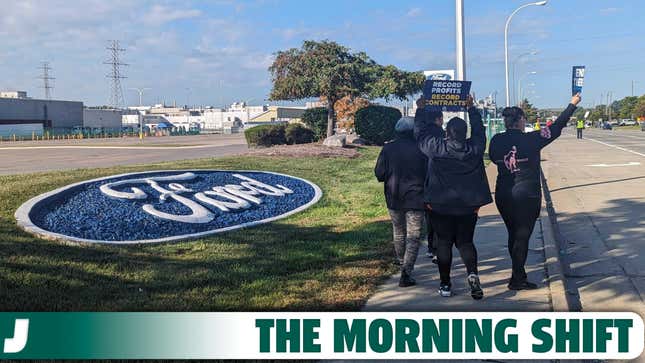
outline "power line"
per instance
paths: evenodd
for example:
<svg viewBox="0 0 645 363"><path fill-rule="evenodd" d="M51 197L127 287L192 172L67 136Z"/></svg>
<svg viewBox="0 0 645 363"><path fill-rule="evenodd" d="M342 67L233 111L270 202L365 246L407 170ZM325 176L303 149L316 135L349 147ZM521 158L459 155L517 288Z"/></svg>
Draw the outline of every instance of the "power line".
<svg viewBox="0 0 645 363"><path fill-rule="evenodd" d="M120 44L118 40L112 40L106 48L109 52L109 59L103 63L111 66L110 72L105 76L111 80L111 91L109 104L116 109L121 107L124 103L123 91L121 83L121 79L125 79L126 77L121 74L121 66L127 66L128 64L121 62L121 53L125 53L126 49L120 47Z"/></svg>
<svg viewBox="0 0 645 363"><path fill-rule="evenodd" d="M54 88L53 86L53 82L50 82L56 79L51 76L51 72L52 68L50 67L49 62L44 61L46 62L42 62L39 68L42 72L38 78L42 80L44 84L39 88L43 88L45 91L45 100L51 100L51 96L52 92L50 91Z"/></svg>

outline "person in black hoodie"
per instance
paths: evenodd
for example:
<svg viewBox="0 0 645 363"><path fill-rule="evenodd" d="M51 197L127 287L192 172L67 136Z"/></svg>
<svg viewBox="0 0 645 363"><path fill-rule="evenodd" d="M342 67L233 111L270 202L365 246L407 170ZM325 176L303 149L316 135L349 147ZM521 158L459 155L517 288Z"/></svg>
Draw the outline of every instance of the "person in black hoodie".
<svg viewBox="0 0 645 363"><path fill-rule="evenodd" d="M423 201L423 193L427 159L420 151L413 137L414 119L410 117L403 117L397 122L395 129L397 137L394 141L385 144L378 158L375 168L375 175L380 182L384 182L384 190L386 202L393 225L393 239L396 256L401 265L401 277L399 283L399 287L407 287L417 284L411 275L417 258L420 242L421 232L425 216L425 207Z"/></svg>
<svg viewBox="0 0 645 363"><path fill-rule="evenodd" d="M489 159L497 165L498 175L496 184L495 201L508 231L508 250L512 260L512 275L508 284L509 289L514 290L537 289L537 284L528 281L524 266L527 258L529 240L541 209L540 151L561 135L562 128L565 127L581 99L578 94L573 96L569 105L560 115L554 123L537 131L524 133L526 117L522 109L518 107L508 107L504 109L502 114L506 128L505 132L495 135L492 139L489 146Z"/></svg>
<svg viewBox="0 0 645 363"><path fill-rule="evenodd" d="M443 135L445 135L443 128L443 113L440 111L426 109L423 104L424 100L421 98L417 100L417 109L415 113L415 120L421 117L426 118L424 122L437 124L436 125L440 128L436 130ZM431 211L427 210L426 213L427 240L428 244L428 249L426 253L427 257L431 258L433 263L437 264L438 262L436 244L437 238L432 225L430 215Z"/></svg>
<svg viewBox="0 0 645 363"><path fill-rule="evenodd" d="M439 292L442 297L451 296L450 272L452 261L452 244L456 244L467 270L467 281L471 290L471 296L477 300L483 298L483 291L480 284L477 266L477 252L473 242L474 232L479 208L492 202L490 191L484 167L483 157L486 146L485 131L481 115L473 105L472 96L468 102L468 111L471 127L471 137L467 139L467 125L463 119L456 117L449 121L446 128L446 139L436 126L422 117L415 119L415 135L420 149L428 158L427 173L424 191L424 200L431 211L431 222L438 238L437 249L439 270L441 281Z"/></svg>

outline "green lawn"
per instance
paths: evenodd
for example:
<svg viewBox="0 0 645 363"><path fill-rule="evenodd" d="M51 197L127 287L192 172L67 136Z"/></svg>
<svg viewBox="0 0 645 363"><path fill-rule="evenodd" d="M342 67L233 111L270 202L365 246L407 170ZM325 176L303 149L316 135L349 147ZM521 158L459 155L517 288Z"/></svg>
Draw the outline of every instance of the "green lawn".
<svg viewBox="0 0 645 363"><path fill-rule="evenodd" d="M274 310L305 311L359 309L378 283L396 270L391 265L390 225L380 184L374 178L372 171L379 148L363 148L361 157L354 159L235 157L197 160L138 166L42 173L28 175L0 176L0 311L251 311ZM186 169L191 168L269 170L309 179L323 188L324 196L318 204L303 212L277 222L188 242L121 247L101 246L71 246L35 238L17 228L13 215L18 206L31 197L70 183L119 173L158 169Z"/></svg>

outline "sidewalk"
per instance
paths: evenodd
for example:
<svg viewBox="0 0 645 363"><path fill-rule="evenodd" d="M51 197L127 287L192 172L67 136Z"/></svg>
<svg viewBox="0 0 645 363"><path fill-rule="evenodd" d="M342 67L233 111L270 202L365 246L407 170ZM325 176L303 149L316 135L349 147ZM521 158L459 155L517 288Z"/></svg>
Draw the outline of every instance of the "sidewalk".
<svg viewBox="0 0 645 363"><path fill-rule="evenodd" d="M641 156L584 139L576 140L569 131L559 140L545 150L543 168L551 192L565 251L563 260L570 295L579 297L582 311L631 311L645 317L645 225L642 218L645 213L645 190L642 182L645 177L645 166ZM641 139L634 144L642 145L645 138Z"/></svg>
<svg viewBox="0 0 645 363"><path fill-rule="evenodd" d="M417 282L416 286L405 288L398 287L399 273L390 277L366 303L364 311L548 311L552 311L551 295L548 283L542 227L542 218L538 220L530 244L527 266L529 280L539 284L540 289L529 291L512 291L507 289L507 283L511 273L511 263L507 248L507 235L505 227L493 202L481 209L475 235L475 243L478 253L480 277L485 296L481 301L472 300L466 281L466 273L458 252L454 249L452 274L453 296L449 298L439 296L437 292L439 285L438 267L425 256L426 247L422 245L413 275ZM491 187L494 191L494 181L497 173L494 167L488 166L487 171Z"/></svg>

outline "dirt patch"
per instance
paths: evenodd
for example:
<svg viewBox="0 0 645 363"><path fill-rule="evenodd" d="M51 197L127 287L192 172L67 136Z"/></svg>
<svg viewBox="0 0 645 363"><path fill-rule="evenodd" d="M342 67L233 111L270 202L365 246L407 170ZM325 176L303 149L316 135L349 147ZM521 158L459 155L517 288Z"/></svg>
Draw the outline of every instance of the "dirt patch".
<svg viewBox="0 0 645 363"><path fill-rule="evenodd" d="M352 147L338 148L340 147L328 147L318 143L314 144L286 145L279 145L267 148L252 149L245 153L245 155L262 156L295 157L312 157L333 158L337 157L354 158L358 157L360 155L358 148Z"/></svg>

